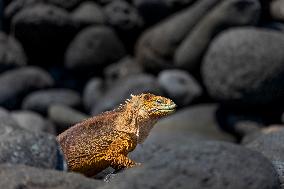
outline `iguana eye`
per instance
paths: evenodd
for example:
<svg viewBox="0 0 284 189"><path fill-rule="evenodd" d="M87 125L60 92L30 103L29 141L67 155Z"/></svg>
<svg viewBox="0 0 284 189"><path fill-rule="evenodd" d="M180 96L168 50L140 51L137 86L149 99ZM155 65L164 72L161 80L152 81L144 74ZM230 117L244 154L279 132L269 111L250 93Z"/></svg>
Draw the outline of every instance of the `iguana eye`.
<svg viewBox="0 0 284 189"><path fill-rule="evenodd" d="M156 101L158 104L162 104L162 100L161 99L157 99Z"/></svg>

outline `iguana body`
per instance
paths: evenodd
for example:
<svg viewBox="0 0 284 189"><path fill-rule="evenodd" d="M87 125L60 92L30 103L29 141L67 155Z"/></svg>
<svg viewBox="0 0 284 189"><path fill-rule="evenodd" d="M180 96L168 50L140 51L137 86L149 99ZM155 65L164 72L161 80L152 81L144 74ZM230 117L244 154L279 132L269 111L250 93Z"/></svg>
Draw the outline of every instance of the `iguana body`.
<svg viewBox="0 0 284 189"><path fill-rule="evenodd" d="M143 142L158 119L174 111L176 105L169 99L163 97L150 94L143 94L136 96L132 96L132 98L115 110L106 112L77 124L64 132L57 137L57 139L60 144L69 168L72 171L80 172L88 176L93 176L106 168L110 166L116 169L126 168L135 166L137 164L128 158L127 154L135 149L138 144Z"/></svg>

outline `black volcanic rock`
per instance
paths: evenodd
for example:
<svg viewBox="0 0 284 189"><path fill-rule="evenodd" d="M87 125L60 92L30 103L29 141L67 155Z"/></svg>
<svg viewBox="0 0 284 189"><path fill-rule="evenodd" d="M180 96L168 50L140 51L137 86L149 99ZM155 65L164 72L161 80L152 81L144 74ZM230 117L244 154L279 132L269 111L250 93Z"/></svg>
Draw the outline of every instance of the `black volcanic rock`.
<svg viewBox="0 0 284 189"><path fill-rule="evenodd" d="M23 100L22 107L24 109L30 110L46 115L48 111L49 106L56 104L60 104L72 107L79 107L81 104L81 100L80 95L76 92L72 90L66 89L47 89L49 90L44 90L36 91L30 94Z"/></svg>
<svg viewBox="0 0 284 189"><path fill-rule="evenodd" d="M146 69L156 72L160 71L160 70L173 67L173 57L176 50L180 44L186 37L194 27L207 13L210 10L220 2L223 0L200 0L191 6L173 15L161 22L150 28L145 31L139 39L137 46L136 53L138 62L142 64Z"/></svg>
<svg viewBox="0 0 284 189"><path fill-rule="evenodd" d="M49 65L58 63L62 61L64 52L67 46L72 39L78 31L78 27L72 19L68 12L63 9L50 5L39 4L37 5L28 7L22 10L13 17L12 24L12 29L16 38L20 41L29 59L32 64L45 65Z"/></svg>
<svg viewBox="0 0 284 189"><path fill-rule="evenodd" d="M20 68L5 72L4 73L0 75L0 105L7 108L12 109L16 108L20 104L23 97L29 93L35 90L41 89L53 86L54 82L50 75L45 71L39 68L35 67L22 67L24 68Z"/></svg>
<svg viewBox="0 0 284 189"><path fill-rule="evenodd" d="M284 76L284 55L281 50L284 46L284 37L283 33L267 29L247 28L239 28L235 29L232 29L221 34L213 41L205 57L202 68L203 79L210 95L214 98L225 103L233 105L246 107L272 105L271 103L278 104L283 101L284 93L283 94L284 88L283 82Z"/></svg>
<svg viewBox="0 0 284 189"><path fill-rule="evenodd" d="M2 72L12 68L18 67L26 65L26 58L25 54L21 45L15 38L11 36L7 36L6 34L2 33L0 33L0 72Z"/></svg>
<svg viewBox="0 0 284 189"><path fill-rule="evenodd" d="M17 189L21 188L30 189L35 188L53 189L57 188L64 189L79 189L77 188L86 189L90 189L99 188L99 186L103 185L103 182L98 180L92 179L87 178L82 175L74 173L61 172L53 170L42 169L28 166L20 165L2 164L0 167L0 184L2 188L9 189Z"/></svg>
<svg viewBox="0 0 284 189"><path fill-rule="evenodd" d="M115 188L120 189L129 187L138 189L151 188L162 188L167 189L174 188L181 189L185 188L192 189L205 189L209 188L214 189L238 189L242 188L251 189L280 189L279 181L276 171L270 161L264 157L259 153L234 144L222 142L208 141L187 140L176 139L176 141L165 141L159 145L146 146L145 149L152 151L152 158L139 167L127 170L115 177L110 184L103 187L106 189Z"/></svg>
<svg viewBox="0 0 284 189"><path fill-rule="evenodd" d="M190 33L186 37L178 48L175 54L175 65L184 69L188 70L193 71L199 68L202 58L208 47L212 39L222 31L230 27L236 26L249 25L255 25L258 21L259 15L260 17L261 8L258 0L228 0L222 2L206 15Z"/></svg>
<svg viewBox="0 0 284 189"><path fill-rule="evenodd" d="M104 24L106 19L105 16L105 15L101 7L94 2L88 1L81 3L71 14L73 19L77 22L82 26L92 25L95 24L95 25Z"/></svg>
<svg viewBox="0 0 284 189"><path fill-rule="evenodd" d="M81 31L70 44L66 52L65 59L65 63L66 67L70 69L78 72L83 70L85 74L89 72L93 72L101 69L109 64L114 62L118 60L124 56L126 52L122 43L115 34L112 29L102 26L95 27L89 27Z"/></svg>

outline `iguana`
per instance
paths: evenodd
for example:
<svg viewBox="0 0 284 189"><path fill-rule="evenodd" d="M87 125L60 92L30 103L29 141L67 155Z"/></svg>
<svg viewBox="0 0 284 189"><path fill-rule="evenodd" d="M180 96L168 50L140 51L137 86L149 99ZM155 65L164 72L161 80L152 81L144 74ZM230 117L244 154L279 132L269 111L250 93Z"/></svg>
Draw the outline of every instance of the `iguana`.
<svg viewBox="0 0 284 189"><path fill-rule="evenodd" d="M118 108L114 110L105 112L97 116L95 116L73 126L56 137L61 146L64 156L67 161L68 168L69 170L82 173L90 177L94 176L109 166L117 170L124 168L129 168L138 164L127 157L128 153L134 150L137 145L143 143L156 122L160 118L174 112L176 105L173 101L167 98L150 94L133 95Z"/></svg>

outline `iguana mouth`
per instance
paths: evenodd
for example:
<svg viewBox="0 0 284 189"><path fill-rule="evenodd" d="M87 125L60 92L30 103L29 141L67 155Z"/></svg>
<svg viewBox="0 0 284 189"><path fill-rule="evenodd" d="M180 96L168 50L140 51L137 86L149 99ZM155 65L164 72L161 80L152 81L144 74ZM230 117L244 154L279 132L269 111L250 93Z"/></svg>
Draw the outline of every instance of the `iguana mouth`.
<svg viewBox="0 0 284 189"><path fill-rule="evenodd" d="M177 105L176 104L172 104L170 105L166 105L162 107L157 109L158 111L163 112L172 112L176 110Z"/></svg>

